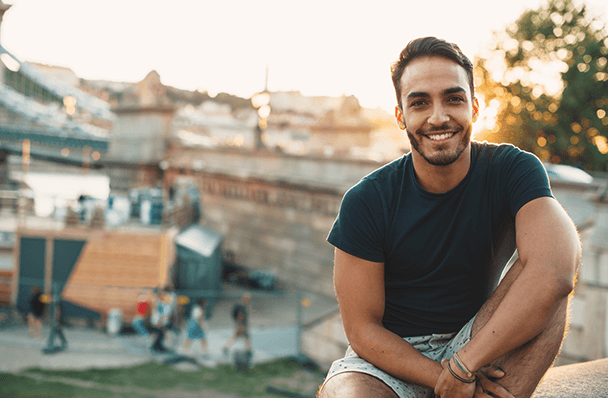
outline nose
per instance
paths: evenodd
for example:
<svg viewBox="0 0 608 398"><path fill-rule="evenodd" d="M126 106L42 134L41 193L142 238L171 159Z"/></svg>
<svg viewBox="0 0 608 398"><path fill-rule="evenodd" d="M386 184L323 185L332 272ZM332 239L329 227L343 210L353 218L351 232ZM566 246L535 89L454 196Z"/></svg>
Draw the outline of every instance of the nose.
<svg viewBox="0 0 608 398"><path fill-rule="evenodd" d="M438 104L433 107L432 112L428 119L428 123L432 125L439 126L440 126L449 121L449 116L446 111L443 105Z"/></svg>

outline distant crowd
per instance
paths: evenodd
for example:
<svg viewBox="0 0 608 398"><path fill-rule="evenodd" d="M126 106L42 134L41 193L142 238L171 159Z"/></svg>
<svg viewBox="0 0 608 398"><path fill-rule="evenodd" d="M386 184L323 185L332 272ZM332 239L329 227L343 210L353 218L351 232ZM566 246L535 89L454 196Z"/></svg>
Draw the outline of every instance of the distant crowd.
<svg viewBox="0 0 608 398"><path fill-rule="evenodd" d="M131 327L141 338L143 344L154 352L161 353L173 351L178 354L185 355L191 355L193 341L199 341L202 358L210 358L210 352L207 337L208 326L207 322L208 318L206 310L207 302L204 298L200 297L192 301L190 306L188 320L186 324L185 338L181 346L177 346L179 342L179 337L182 331L178 311L178 297L172 286L166 286L153 289L140 289L137 300L135 315L132 320ZM248 306L252 296L248 293L244 293L239 302L233 306L231 315L235 323L235 331L222 347L222 355L228 356L231 348L237 340L244 339L244 352L247 362L251 360L252 352L251 340L248 328ZM30 310L28 314L29 335L38 339L42 337L42 320L46 304L50 302L53 298L43 295L39 287L34 285L30 299ZM56 318L51 319L51 329L55 330L62 340L63 346L67 346L61 327L59 307L56 307Z"/></svg>

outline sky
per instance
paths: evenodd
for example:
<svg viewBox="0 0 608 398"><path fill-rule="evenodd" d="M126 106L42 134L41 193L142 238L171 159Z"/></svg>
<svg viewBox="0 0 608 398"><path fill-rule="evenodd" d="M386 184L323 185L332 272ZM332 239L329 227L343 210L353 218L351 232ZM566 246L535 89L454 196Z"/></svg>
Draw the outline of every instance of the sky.
<svg viewBox="0 0 608 398"><path fill-rule="evenodd" d="M490 41L493 30L503 30L527 9L536 9L547 0L512 0L504 1L482 0L379 0L360 2L349 0L212 0L3 0L14 6L5 14L0 33L1 44L20 60L69 67L81 78L131 82L141 81L152 69L159 73L163 84L185 89L207 91L213 95L226 92L246 98L264 89L266 72L268 68L268 90L273 91L296 90L307 96L330 96L355 95L363 107L380 107L392 113L395 100L390 74L390 65L410 39L431 35L457 43L471 59ZM584 0L593 12L608 21L608 0Z"/></svg>

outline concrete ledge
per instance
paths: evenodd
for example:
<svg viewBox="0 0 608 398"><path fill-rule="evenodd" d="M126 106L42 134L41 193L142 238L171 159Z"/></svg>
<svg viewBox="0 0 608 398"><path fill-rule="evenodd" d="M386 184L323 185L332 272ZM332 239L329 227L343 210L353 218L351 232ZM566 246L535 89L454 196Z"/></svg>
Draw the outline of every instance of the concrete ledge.
<svg viewBox="0 0 608 398"><path fill-rule="evenodd" d="M533 396L533 398L569 398L573 397L582 398L601 398L608 397L608 358L593 361L570 365L561 366L550 369Z"/></svg>

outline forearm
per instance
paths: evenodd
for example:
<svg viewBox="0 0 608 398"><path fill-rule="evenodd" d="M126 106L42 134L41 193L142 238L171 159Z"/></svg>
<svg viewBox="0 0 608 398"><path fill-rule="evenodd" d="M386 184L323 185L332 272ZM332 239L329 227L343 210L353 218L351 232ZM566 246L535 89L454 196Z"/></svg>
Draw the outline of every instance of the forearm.
<svg viewBox="0 0 608 398"><path fill-rule="evenodd" d="M442 371L442 367L439 363L424 356L410 344L397 335L389 331L379 324L370 324L360 327L358 331L352 333L349 340L354 351L361 357L386 372L402 380L433 389Z"/></svg>
<svg viewBox="0 0 608 398"><path fill-rule="evenodd" d="M552 319L558 309L567 299L572 287L571 281L548 274L546 268L530 266L523 269L511 286L496 310L489 320L460 352L461 358L471 371L475 371L497 359L507 353L523 345L542 332Z"/></svg>

